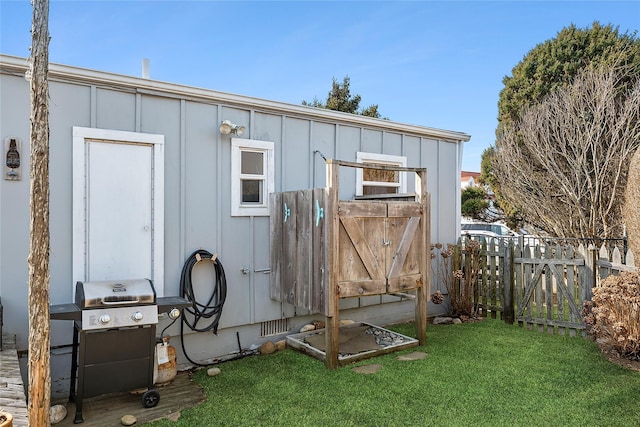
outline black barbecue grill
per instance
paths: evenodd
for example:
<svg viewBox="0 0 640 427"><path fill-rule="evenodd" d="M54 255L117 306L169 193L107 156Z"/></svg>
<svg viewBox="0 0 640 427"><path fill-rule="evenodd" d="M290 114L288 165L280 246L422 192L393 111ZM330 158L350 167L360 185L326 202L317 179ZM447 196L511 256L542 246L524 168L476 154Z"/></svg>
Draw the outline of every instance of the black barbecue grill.
<svg viewBox="0 0 640 427"><path fill-rule="evenodd" d="M147 388L142 397L143 407L150 408L156 406L160 398L159 392L153 389L154 362L158 314L167 312L172 319L177 318L183 308L190 305L185 299L177 297L157 297L152 281L147 279L132 280L76 282L75 304L51 305L51 320L74 320L70 389L69 399L76 404L75 424L83 422L82 409L83 399L113 392Z"/></svg>

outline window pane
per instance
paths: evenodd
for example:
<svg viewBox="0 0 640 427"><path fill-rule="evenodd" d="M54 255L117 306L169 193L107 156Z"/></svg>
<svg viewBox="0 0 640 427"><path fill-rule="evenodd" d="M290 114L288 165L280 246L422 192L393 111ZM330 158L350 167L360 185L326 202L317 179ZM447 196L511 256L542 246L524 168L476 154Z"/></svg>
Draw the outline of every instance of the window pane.
<svg viewBox="0 0 640 427"><path fill-rule="evenodd" d="M255 203L262 204L262 180L241 180L241 190L242 192L241 203Z"/></svg>
<svg viewBox="0 0 640 427"><path fill-rule="evenodd" d="M246 151L242 151L241 156L241 173L246 174L263 175L263 157L264 153L258 152Z"/></svg>
<svg viewBox="0 0 640 427"><path fill-rule="evenodd" d="M390 182L399 183L399 171L391 171L383 170L369 169L365 168L363 171L363 180L366 181L386 182Z"/></svg>
<svg viewBox="0 0 640 427"><path fill-rule="evenodd" d="M364 185L363 188L363 195L369 195L390 194L394 194L398 193L398 187L375 186L370 186Z"/></svg>

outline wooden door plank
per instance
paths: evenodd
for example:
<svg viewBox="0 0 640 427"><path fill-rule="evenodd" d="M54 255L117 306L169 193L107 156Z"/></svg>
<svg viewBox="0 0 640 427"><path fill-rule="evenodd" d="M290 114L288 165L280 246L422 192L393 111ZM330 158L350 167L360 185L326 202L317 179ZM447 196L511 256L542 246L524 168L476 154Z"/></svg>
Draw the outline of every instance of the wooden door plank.
<svg viewBox="0 0 640 427"><path fill-rule="evenodd" d="M271 193L269 196L269 203L270 211L269 213L270 227L270 298L277 301L282 301L281 282L281 266L284 261L282 257L282 217L279 207L281 206L281 193Z"/></svg>
<svg viewBox="0 0 640 427"><path fill-rule="evenodd" d="M369 279L365 280L357 280L339 281L337 292L340 298L363 297L361 296L379 295L387 293L387 281L383 279L374 280Z"/></svg>
<svg viewBox="0 0 640 427"><path fill-rule="evenodd" d="M341 218L348 217L360 217L373 218L377 217L384 218L387 216L387 203L379 201L343 201L339 201L338 213Z"/></svg>
<svg viewBox="0 0 640 427"><path fill-rule="evenodd" d="M296 273L298 261L296 257L297 245L296 217L295 213L297 210L296 204L297 200L297 191L283 193L282 201L283 221L282 226L283 232L282 236L283 246L283 256L286 261L281 273L282 281L282 295L283 301L293 305L296 303Z"/></svg>
<svg viewBox="0 0 640 427"><path fill-rule="evenodd" d="M387 292L391 293L396 292L401 292L410 290L415 289L423 285L422 273L416 273L414 274L408 274L393 278L388 279L387 284Z"/></svg>
<svg viewBox="0 0 640 427"><path fill-rule="evenodd" d="M301 190L296 192L296 209L294 213L292 210L292 217L295 217L296 229L296 245L295 286L295 306L311 310L311 296L310 287L311 281L312 243L311 235L312 219L312 190Z"/></svg>
<svg viewBox="0 0 640 427"><path fill-rule="evenodd" d="M350 240L350 242L341 242L341 245L346 245L351 244L355 249L369 275L373 280L385 278L381 264L373 252L367 240L364 235L359 223L355 218L349 217L341 217L340 221Z"/></svg>
<svg viewBox="0 0 640 427"><path fill-rule="evenodd" d="M318 313L324 313L326 308L325 289L327 285L328 275L327 263L328 257L327 250L328 252L326 219L325 215L329 214L327 207L327 192L325 188L314 188L312 197L313 203L313 214L314 224L312 227L312 242L313 246L312 253L314 254L312 262L311 311Z"/></svg>
<svg viewBox="0 0 640 427"><path fill-rule="evenodd" d="M412 243L417 236L416 231L420 224L420 217L410 217L405 227L400 241L395 250L387 277L389 279L395 279L399 277L406 260Z"/></svg>
<svg viewBox="0 0 640 427"><path fill-rule="evenodd" d="M414 217L421 218L422 216L423 208L421 204L417 202L397 202L389 201L387 208L387 216L391 218L396 217Z"/></svg>

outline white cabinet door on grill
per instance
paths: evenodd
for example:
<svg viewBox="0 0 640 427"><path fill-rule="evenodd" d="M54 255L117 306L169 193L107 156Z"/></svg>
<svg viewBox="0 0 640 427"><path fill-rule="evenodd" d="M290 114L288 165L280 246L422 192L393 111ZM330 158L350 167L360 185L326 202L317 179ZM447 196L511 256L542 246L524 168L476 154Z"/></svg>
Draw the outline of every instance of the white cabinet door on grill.
<svg viewBox="0 0 640 427"><path fill-rule="evenodd" d="M78 281L126 280L147 278L152 280L158 297L163 295L164 259L164 136L158 135L88 128L74 127L73 203L74 207L73 230L73 286Z"/></svg>
<svg viewBox="0 0 640 427"><path fill-rule="evenodd" d="M152 278L152 189L152 147L148 145L118 144L98 142L89 142L87 146L89 158L87 176L87 217L89 234L88 247L89 281L131 278Z"/></svg>

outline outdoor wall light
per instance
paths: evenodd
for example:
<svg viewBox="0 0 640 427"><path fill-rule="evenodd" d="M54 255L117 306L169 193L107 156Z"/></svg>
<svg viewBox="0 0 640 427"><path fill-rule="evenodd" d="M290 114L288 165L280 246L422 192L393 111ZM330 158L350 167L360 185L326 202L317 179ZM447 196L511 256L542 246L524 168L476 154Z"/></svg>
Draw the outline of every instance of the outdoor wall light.
<svg viewBox="0 0 640 427"><path fill-rule="evenodd" d="M224 135L233 134L238 136L242 136L246 129L244 126L237 125L228 120L224 120L221 124L219 128L220 133Z"/></svg>

